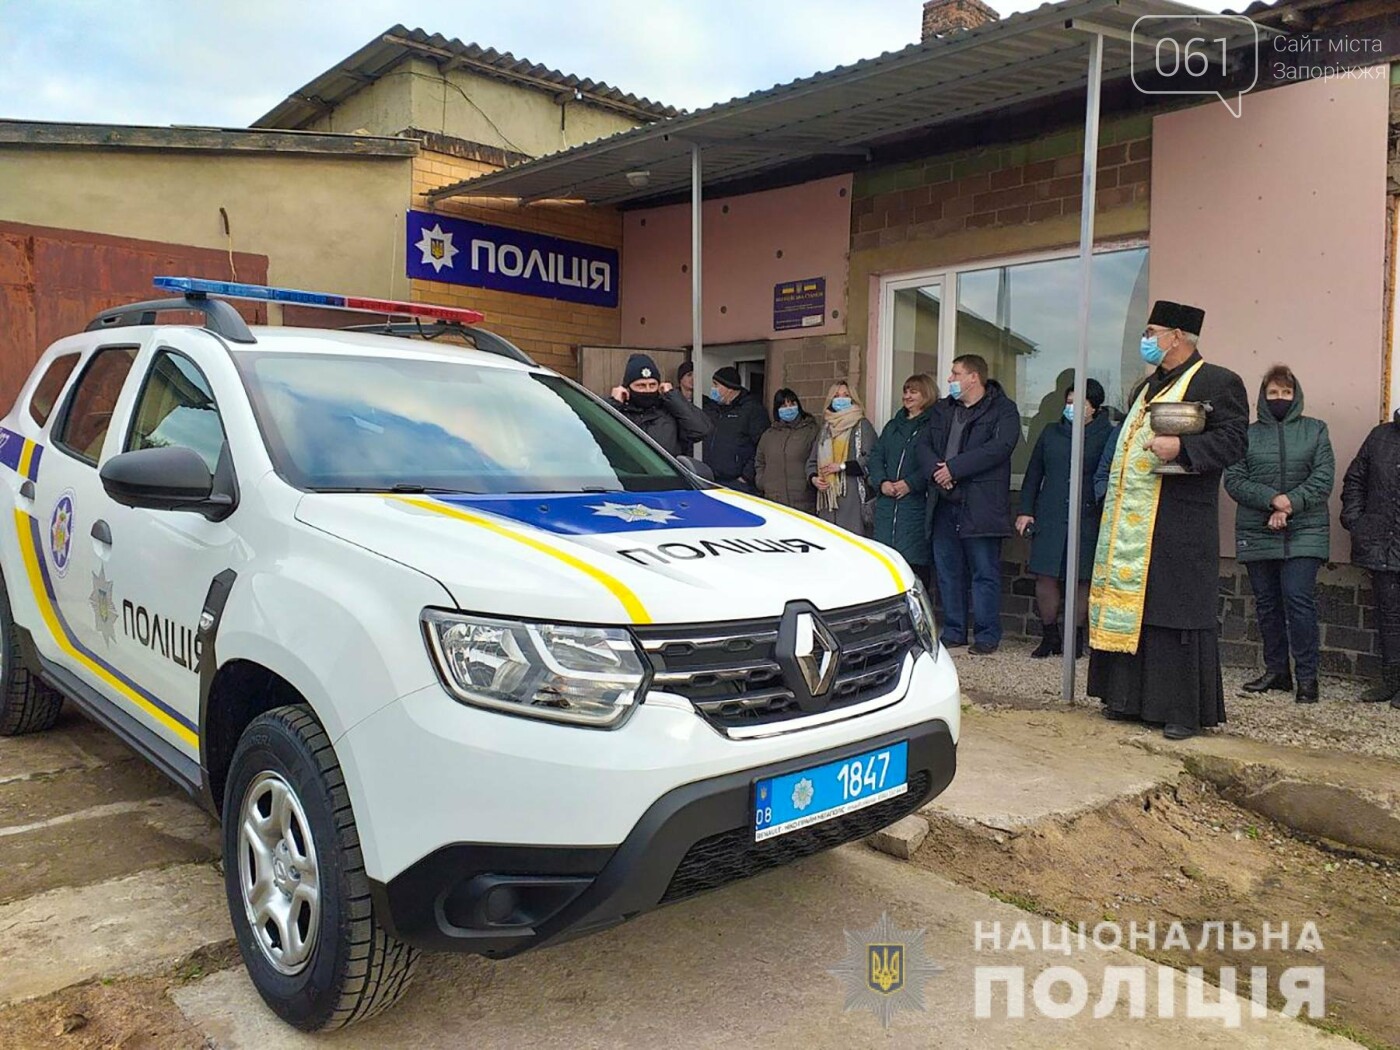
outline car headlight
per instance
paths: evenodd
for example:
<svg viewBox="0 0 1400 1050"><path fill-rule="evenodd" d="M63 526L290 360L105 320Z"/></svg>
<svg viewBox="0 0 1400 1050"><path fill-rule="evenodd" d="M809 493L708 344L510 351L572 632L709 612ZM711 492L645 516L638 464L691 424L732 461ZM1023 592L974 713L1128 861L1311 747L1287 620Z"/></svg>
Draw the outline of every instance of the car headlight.
<svg viewBox="0 0 1400 1050"><path fill-rule="evenodd" d="M421 616L427 643L444 686L461 702L512 713L560 722L599 727L617 725L644 694L649 668L628 631L616 627L559 625L493 619L426 609Z"/></svg>
<svg viewBox="0 0 1400 1050"><path fill-rule="evenodd" d="M913 585L906 595L916 639L936 660L939 654L935 616L932 603L921 581L915 579Z"/></svg>

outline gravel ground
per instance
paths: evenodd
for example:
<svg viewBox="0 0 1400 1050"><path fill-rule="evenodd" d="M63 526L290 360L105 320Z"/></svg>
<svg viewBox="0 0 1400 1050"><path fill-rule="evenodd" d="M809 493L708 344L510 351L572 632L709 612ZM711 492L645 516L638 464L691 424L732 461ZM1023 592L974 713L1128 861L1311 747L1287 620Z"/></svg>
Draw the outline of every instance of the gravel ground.
<svg viewBox="0 0 1400 1050"><path fill-rule="evenodd" d="M1217 731L1282 745L1349 751L1400 760L1400 712L1386 704L1361 704L1357 698L1366 685L1349 679L1321 678L1321 701L1314 705L1296 705L1291 694L1274 692L1261 695L1241 693L1240 685L1259 673L1256 669L1224 668L1227 723ZM1034 660L1028 656L1035 642L1010 640L991 656L972 656L963 648L952 653L968 701L989 705L1048 706L1061 704L1061 661L1057 658ZM1076 663L1076 705L1097 710L1100 702L1085 697L1086 659Z"/></svg>

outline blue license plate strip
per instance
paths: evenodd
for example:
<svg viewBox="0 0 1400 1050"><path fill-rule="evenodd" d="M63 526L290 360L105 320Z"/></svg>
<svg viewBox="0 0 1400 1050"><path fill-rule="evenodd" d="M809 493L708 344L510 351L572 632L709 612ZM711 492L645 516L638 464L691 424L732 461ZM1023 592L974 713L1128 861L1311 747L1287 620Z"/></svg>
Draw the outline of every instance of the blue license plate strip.
<svg viewBox="0 0 1400 1050"><path fill-rule="evenodd" d="M906 793L908 789L907 742L902 742L790 774L756 780L753 785L754 841L761 841L842 816Z"/></svg>

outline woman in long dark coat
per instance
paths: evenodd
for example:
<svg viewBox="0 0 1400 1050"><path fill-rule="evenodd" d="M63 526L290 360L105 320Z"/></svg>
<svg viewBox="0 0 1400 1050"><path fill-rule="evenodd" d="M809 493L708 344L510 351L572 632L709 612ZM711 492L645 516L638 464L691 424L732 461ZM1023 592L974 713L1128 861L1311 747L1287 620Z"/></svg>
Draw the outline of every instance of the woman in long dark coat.
<svg viewBox="0 0 1400 1050"><path fill-rule="evenodd" d="M1072 420L1075 409L1072 384L1064 393L1064 418L1042 430L1033 450L1021 490L1021 510L1015 524L1018 534L1031 536L1030 570L1036 577L1036 605L1042 628L1042 640L1031 657L1042 658L1063 653L1063 636L1059 618L1066 576L1065 560L1068 532L1071 461ZM1100 383L1091 378L1086 380L1086 414L1080 507L1080 547L1078 552L1076 657L1087 655L1088 590L1097 542L1099 517L1093 477L1113 426L1107 414L1098 413L1106 396Z"/></svg>
<svg viewBox="0 0 1400 1050"><path fill-rule="evenodd" d="M905 380L902 393L902 408L887 422L870 454L867 469L868 484L879 494L874 509L874 540L898 550L926 587L930 586L930 546L925 528L928 479L918 467L917 443L938 395L935 381L927 374L915 374Z"/></svg>
<svg viewBox="0 0 1400 1050"><path fill-rule="evenodd" d="M1400 710L1400 409L1391 420L1372 429L1348 468L1343 479L1341 523L1351 534L1351 563L1370 572L1376 607L1376 618L1382 662L1382 680L1365 691L1360 699L1366 702L1386 702Z"/></svg>

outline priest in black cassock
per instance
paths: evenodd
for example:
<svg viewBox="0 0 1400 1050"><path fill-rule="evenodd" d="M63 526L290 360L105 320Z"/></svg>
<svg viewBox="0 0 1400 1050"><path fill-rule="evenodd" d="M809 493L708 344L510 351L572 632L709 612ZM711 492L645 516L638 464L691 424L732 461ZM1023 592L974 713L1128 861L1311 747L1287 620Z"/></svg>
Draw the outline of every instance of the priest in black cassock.
<svg viewBox="0 0 1400 1050"><path fill-rule="evenodd" d="M1156 368L1135 390L1115 448L1091 584L1088 693L1103 700L1106 718L1161 724L1168 739L1183 739L1226 720L1218 645L1217 604L1219 565L1218 497L1223 469L1244 458L1247 448L1248 406L1244 384L1236 373L1203 360L1197 346L1205 311L1191 306L1159 300L1153 307L1141 344L1142 359ZM1153 433L1147 405L1158 402L1205 402L1209 408L1203 433L1175 437ZM1165 462L1186 469L1185 473L1157 474L1152 468Z"/></svg>

